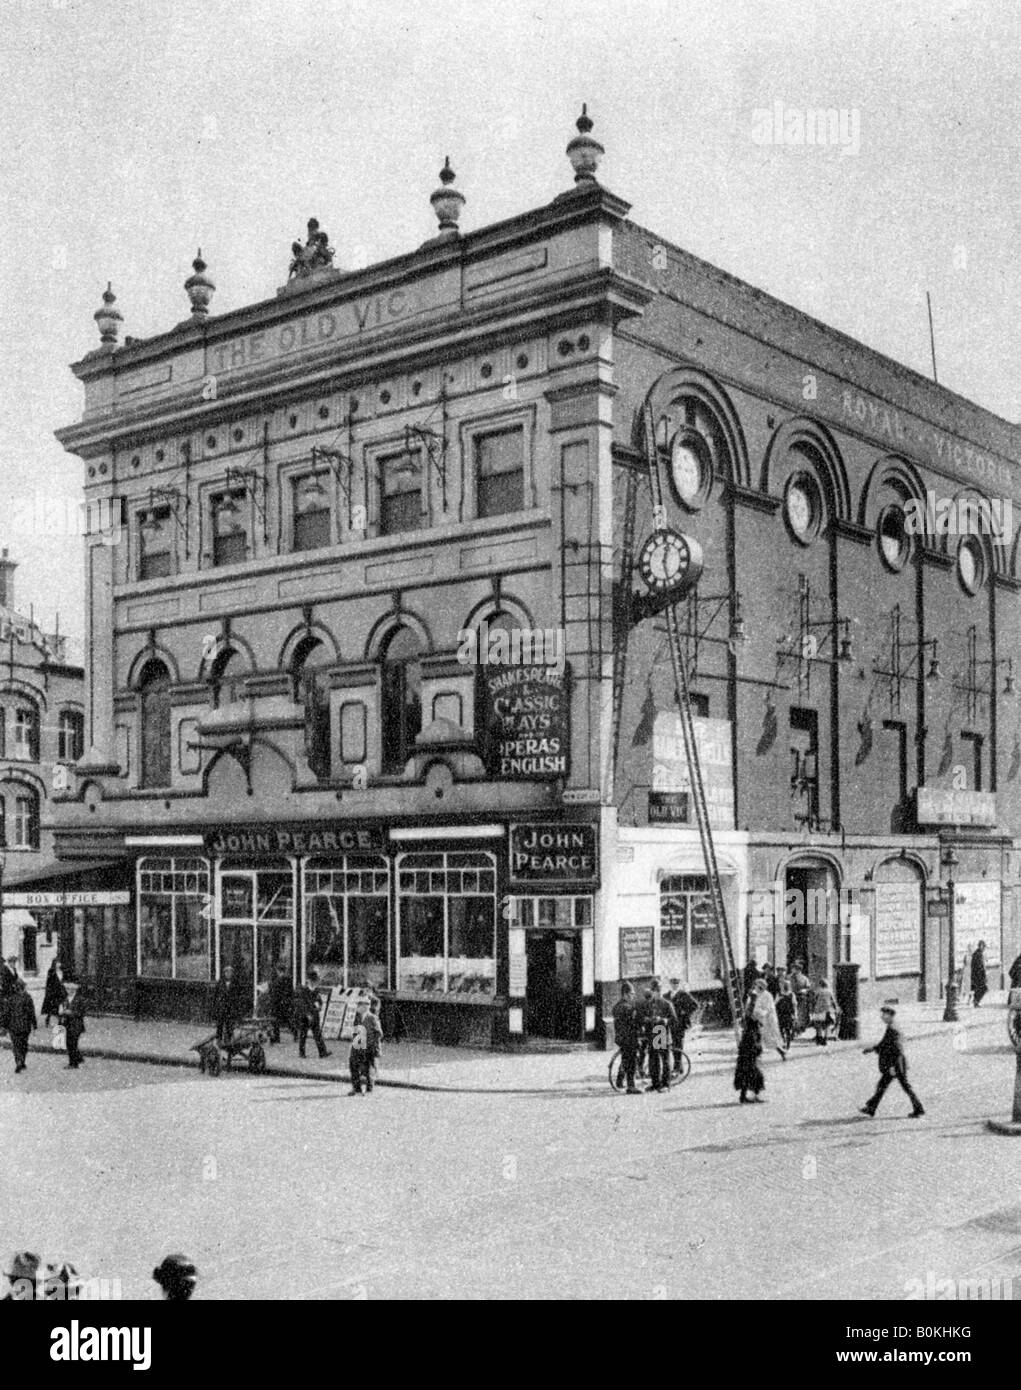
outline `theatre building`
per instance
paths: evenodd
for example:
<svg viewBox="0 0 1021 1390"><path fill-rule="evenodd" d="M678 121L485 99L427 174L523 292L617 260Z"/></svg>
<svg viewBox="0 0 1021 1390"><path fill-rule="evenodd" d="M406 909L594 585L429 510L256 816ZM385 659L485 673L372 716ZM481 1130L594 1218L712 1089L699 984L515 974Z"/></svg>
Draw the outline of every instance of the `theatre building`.
<svg viewBox="0 0 1021 1390"><path fill-rule="evenodd" d="M596 181L600 150L584 113L569 148L575 186L534 211L477 231L459 229L463 201L448 162L431 200L439 231L405 256L350 272L315 219L281 263L287 282L260 303L214 315L214 285L200 254L186 283L189 316L164 334L119 342L121 317L111 288L96 316L101 344L73 365L85 393L83 416L58 437L81 462L88 505L85 754L54 813L60 871L130 893L129 908L107 907L106 994L142 1014L202 1015L217 973L231 963L253 992L281 964L298 981L314 968L323 984L373 984L406 1034L451 1042L600 1041L622 977L684 977L722 1022L719 942L711 922L660 616L628 626L622 595L642 587L633 552L664 522L702 548L703 576L679 611L737 960L803 954L816 976L852 960L875 996L938 997L946 967L945 918L931 915L941 877L954 874L960 951L980 927L995 963L1016 945L1018 715L1006 694L1017 644L1017 548L1001 534L916 534L910 505L928 497L1011 498L1018 440L1015 428L697 260L628 220L629 206ZM666 479L665 516L652 517L648 479L650 437ZM816 891L799 923L777 904L776 886Z"/></svg>

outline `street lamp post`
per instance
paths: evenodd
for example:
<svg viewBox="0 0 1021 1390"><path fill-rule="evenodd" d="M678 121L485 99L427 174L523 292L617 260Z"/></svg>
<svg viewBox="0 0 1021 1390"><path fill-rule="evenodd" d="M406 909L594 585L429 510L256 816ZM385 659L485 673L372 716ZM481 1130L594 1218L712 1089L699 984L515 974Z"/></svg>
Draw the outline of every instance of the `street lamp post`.
<svg viewBox="0 0 1021 1390"><path fill-rule="evenodd" d="M948 907L948 966L945 1005L942 1021L950 1023L958 1021L956 977L955 906L955 895L954 870L958 863L958 857L951 846L948 846L941 857L941 863L948 871L947 883Z"/></svg>

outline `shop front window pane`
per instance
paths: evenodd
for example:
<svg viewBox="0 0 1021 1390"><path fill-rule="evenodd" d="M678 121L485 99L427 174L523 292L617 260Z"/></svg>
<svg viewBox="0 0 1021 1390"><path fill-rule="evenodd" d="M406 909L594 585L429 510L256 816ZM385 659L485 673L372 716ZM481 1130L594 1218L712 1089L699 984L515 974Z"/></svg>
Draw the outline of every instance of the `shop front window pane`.
<svg viewBox="0 0 1021 1390"><path fill-rule="evenodd" d="M344 985L343 897L339 895L322 897L306 897L307 967L318 972L322 986Z"/></svg>
<svg viewBox="0 0 1021 1390"><path fill-rule="evenodd" d="M574 925L580 927L592 925L592 899L588 897L574 898Z"/></svg>
<svg viewBox="0 0 1021 1390"><path fill-rule="evenodd" d="M211 974L210 923L202 914L204 905L201 899L189 898L182 895L177 897L175 904L175 927L176 931L175 972L177 979L210 980Z"/></svg>
<svg viewBox="0 0 1021 1390"><path fill-rule="evenodd" d="M368 985L376 989L385 988L387 984L388 926L387 901L378 897L351 896L348 900L348 976L350 985Z"/></svg>
<svg viewBox="0 0 1021 1390"><path fill-rule="evenodd" d="M140 904L141 975L145 977L170 977L172 973L172 904L170 899L143 897Z"/></svg>
<svg viewBox="0 0 1021 1390"><path fill-rule="evenodd" d="M292 922L294 914L293 883L290 873L259 871L257 878L258 885L257 900L257 917L260 922Z"/></svg>
<svg viewBox="0 0 1021 1390"><path fill-rule="evenodd" d="M261 925L258 929L258 984L268 984L274 979L278 965L284 968L287 978L292 976L293 934L291 928Z"/></svg>
<svg viewBox="0 0 1021 1390"><path fill-rule="evenodd" d="M221 879L221 919L232 920L251 921L253 913L253 887L251 879L247 876L224 874Z"/></svg>
<svg viewBox="0 0 1021 1390"><path fill-rule="evenodd" d="M439 897L422 896L403 900L401 906L401 938L400 989L429 992L440 991L444 988L444 900Z"/></svg>

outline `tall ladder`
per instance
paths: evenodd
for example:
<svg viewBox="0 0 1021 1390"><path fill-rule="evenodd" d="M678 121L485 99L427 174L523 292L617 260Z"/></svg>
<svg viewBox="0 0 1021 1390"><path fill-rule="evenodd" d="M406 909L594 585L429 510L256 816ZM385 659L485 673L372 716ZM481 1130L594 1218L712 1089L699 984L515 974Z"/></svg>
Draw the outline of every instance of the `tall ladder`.
<svg viewBox="0 0 1021 1390"><path fill-rule="evenodd" d="M676 694L700 840L708 880L714 921L721 949L724 981L736 1036L740 1039L742 1026L742 996L727 919L691 707L680 627L675 604L671 603L665 612ZM644 408L645 439L654 521L658 528L665 516L660 459L651 404L647 401ZM625 536L628 532L628 519L625 517Z"/></svg>

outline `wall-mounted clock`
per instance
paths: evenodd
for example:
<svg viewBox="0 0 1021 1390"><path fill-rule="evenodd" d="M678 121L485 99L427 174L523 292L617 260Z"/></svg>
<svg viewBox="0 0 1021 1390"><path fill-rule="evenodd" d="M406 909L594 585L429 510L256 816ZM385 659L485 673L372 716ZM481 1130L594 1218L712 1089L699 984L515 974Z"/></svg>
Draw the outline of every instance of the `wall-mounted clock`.
<svg viewBox="0 0 1021 1390"><path fill-rule="evenodd" d="M647 587L652 593L661 594L680 586L691 580L693 556L692 543L682 534L671 529L655 531L645 542L638 557L638 568ZM697 570L702 569L699 557Z"/></svg>

